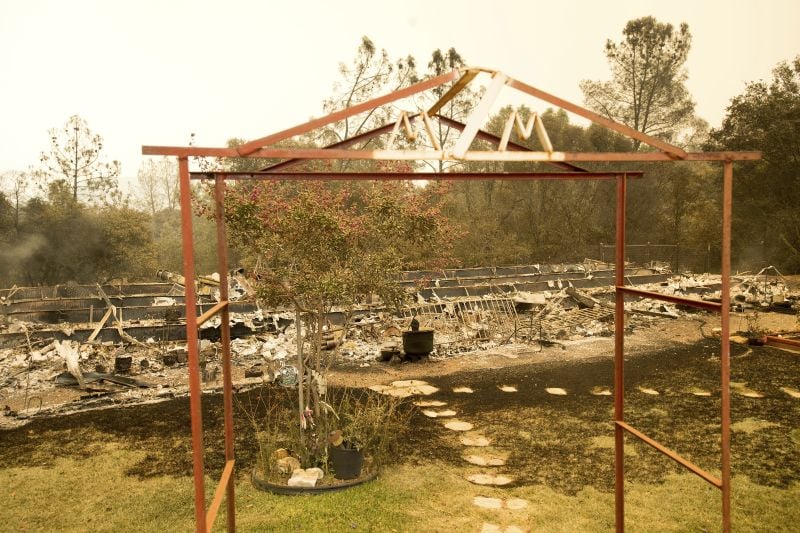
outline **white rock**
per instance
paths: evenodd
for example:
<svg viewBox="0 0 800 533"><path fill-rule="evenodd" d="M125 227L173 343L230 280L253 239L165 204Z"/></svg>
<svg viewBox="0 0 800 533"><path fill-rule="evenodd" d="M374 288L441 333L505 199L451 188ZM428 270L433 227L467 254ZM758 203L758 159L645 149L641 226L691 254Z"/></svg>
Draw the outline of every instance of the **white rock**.
<svg viewBox="0 0 800 533"><path fill-rule="evenodd" d="M309 472L302 470L298 470L293 473L291 478L287 482L288 486L293 487L314 487L319 478L315 472ZM316 469L308 469L311 470L318 470Z"/></svg>

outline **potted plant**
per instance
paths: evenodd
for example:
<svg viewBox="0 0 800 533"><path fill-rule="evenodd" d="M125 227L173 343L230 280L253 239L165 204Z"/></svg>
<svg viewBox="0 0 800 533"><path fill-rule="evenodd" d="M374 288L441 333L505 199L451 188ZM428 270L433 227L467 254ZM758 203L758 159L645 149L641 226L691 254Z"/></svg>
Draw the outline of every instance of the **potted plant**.
<svg viewBox="0 0 800 533"><path fill-rule="evenodd" d="M362 470L364 458L364 451L359 443L352 441L345 441L341 430L335 430L329 434L328 443L329 441L328 454L334 477L343 480L356 478L360 476Z"/></svg>
<svg viewBox="0 0 800 533"><path fill-rule="evenodd" d="M348 389L338 402L336 421L337 429L329 433L327 451L334 477L338 479L352 479L360 476L364 464L374 469L392 457L402 435L407 428L412 411L403 399L380 394L370 390L353 391Z"/></svg>

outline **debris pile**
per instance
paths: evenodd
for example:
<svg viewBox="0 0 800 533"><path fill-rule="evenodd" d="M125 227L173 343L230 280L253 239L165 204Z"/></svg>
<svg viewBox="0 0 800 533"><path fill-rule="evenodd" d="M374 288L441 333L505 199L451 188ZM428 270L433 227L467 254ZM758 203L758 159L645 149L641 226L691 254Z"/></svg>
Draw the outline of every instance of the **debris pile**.
<svg viewBox="0 0 800 533"><path fill-rule="evenodd" d="M187 347L185 341L184 277L161 270L159 283L16 288L0 291L0 399L14 399L5 410L26 416L42 408L41 393L56 386L74 393L66 400L101 405L155 400L186 393ZM517 344L535 343L541 346L613 335L615 307L613 265L587 260L583 264L504 267L428 272L406 272L401 281L415 297L414 303L395 311L367 304L353 310L333 309L326 317L320 348L332 351L346 364L369 366L379 361L399 363L410 358L403 337L412 330L431 340L430 357L435 360L467 352ZM252 292L242 271L235 271L230 278L232 335L231 350L235 381L240 384L278 383L289 387L297 383L298 334L294 312L263 310L247 298ZM771 267L754 274L733 277L731 303L741 309L797 311L799 296L790 292L779 272ZM664 267L645 269L626 265L626 283L647 291L719 302L721 278L707 274L685 274L674 276ZM213 390L221 385L220 315L201 325L199 353L204 386ZM640 327L662 318L675 319L697 309L630 296L625 303L626 327ZM219 275L198 277L198 316L214 305L219 297ZM313 340L304 336L305 347Z"/></svg>

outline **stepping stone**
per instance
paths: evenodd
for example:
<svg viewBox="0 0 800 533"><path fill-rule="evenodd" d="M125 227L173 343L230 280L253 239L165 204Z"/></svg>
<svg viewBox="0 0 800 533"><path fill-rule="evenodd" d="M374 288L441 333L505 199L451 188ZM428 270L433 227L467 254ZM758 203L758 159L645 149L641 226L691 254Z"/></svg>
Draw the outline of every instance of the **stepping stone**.
<svg viewBox="0 0 800 533"><path fill-rule="evenodd" d="M505 508L511 510L519 510L527 507L528 501L523 499L515 498L505 500L498 498L478 496L473 498L473 505L486 509L501 509Z"/></svg>
<svg viewBox="0 0 800 533"><path fill-rule="evenodd" d="M552 395L556 395L563 396L568 394L566 390L562 388L545 388L546 392Z"/></svg>
<svg viewBox="0 0 800 533"><path fill-rule="evenodd" d="M597 387L593 387L590 391L591 394L597 396L611 396L612 392L608 387L604 387L596 386Z"/></svg>
<svg viewBox="0 0 800 533"><path fill-rule="evenodd" d="M435 400L421 400L419 401L415 401L413 405L420 407L439 407L447 405L447 403L443 401Z"/></svg>
<svg viewBox="0 0 800 533"><path fill-rule="evenodd" d="M702 397L709 397L711 396L711 392L696 388L688 391L691 394L695 396Z"/></svg>
<svg viewBox="0 0 800 533"><path fill-rule="evenodd" d="M500 474L474 474L467 476L467 480L474 484L481 485L503 486L512 483L514 480L510 477Z"/></svg>
<svg viewBox="0 0 800 533"><path fill-rule="evenodd" d="M503 505L503 501L498 498L491 498L479 496L473 497L473 504L479 507L487 509L502 509Z"/></svg>
<svg viewBox="0 0 800 533"><path fill-rule="evenodd" d="M481 533L525 533L525 530L518 526L512 525L507 526L503 528L497 525L488 523L484 523L480 532Z"/></svg>
<svg viewBox="0 0 800 533"><path fill-rule="evenodd" d="M453 420L443 424L447 428L456 431L468 431L472 430L474 426L471 423L457 420Z"/></svg>
<svg viewBox="0 0 800 533"><path fill-rule="evenodd" d="M507 385L503 385L498 387L500 391L507 392L516 392L519 390L514 386Z"/></svg>
<svg viewBox="0 0 800 533"><path fill-rule="evenodd" d="M419 380L402 380L398 381L395 381L390 384L393 387L398 388L418 386L423 385L427 385L427 382Z"/></svg>
<svg viewBox="0 0 800 533"><path fill-rule="evenodd" d="M657 390L649 388L643 387L638 387L639 391L645 394L652 395L660 395L660 394Z"/></svg>
<svg viewBox="0 0 800 533"><path fill-rule="evenodd" d="M455 416L456 412L452 410L444 410L440 411L428 410L423 410L422 413L426 416L431 418Z"/></svg>
<svg viewBox="0 0 800 533"><path fill-rule="evenodd" d="M501 466L505 465L506 461L505 459L499 456L493 455L484 455L470 454L462 456L463 459L468 462L480 466Z"/></svg>
<svg viewBox="0 0 800 533"><path fill-rule="evenodd" d="M472 393L475 391L469 387L456 387L452 389L454 393Z"/></svg>
<svg viewBox="0 0 800 533"><path fill-rule="evenodd" d="M429 395L438 391L439 389L430 385L426 382L418 380L403 380L393 382L389 385L373 385L368 388L377 392L395 397L404 398L416 395Z"/></svg>
<svg viewBox="0 0 800 533"><path fill-rule="evenodd" d="M782 387L781 390L793 398L800 398L800 391L798 391L788 387Z"/></svg>
<svg viewBox="0 0 800 533"><path fill-rule="evenodd" d="M459 439L462 445L466 446L481 447L486 447L491 444L491 440L484 436L475 434L476 435L465 435L460 437Z"/></svg>

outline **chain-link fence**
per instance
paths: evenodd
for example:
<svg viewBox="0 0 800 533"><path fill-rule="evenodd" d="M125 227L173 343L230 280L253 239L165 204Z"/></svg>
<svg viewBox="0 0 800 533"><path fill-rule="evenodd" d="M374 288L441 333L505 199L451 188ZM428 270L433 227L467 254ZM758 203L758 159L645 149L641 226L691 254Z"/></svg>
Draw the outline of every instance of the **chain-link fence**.
<svg viewBox="0 0 800 533"><path fill-rule="evenodd" d="M719 273L720 267L721 251L717 245L692 246L671 244L660 244L646 243L644 244L625 244L626 260L633 263L646 265L655 262L668 263L674 272L683 272L687 271ZM734 248L731 258L732 272L757 271L771 264L769 255L763 245L758 244L750 246L741 245ZM615 257L615 245L601 243L596 247L598 259L602 261L613 262Z"/></svg>

